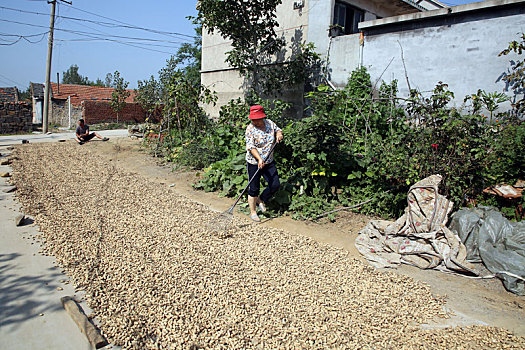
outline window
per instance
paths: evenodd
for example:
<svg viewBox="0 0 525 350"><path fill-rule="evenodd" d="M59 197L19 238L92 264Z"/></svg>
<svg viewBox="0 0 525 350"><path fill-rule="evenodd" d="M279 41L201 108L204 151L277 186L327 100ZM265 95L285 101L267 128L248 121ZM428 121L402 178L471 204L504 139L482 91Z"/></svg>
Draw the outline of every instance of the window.
<svg viewBox="0 0 525 350"><path fill-rule="evenodd" d="M335 2L334 12L333 25L336 26L336 25L340 26L344 28L341 34L344 35L351 34L359 32L358 27L358 23L364 21L364 11L351 6L345 3L341 2Z"/></svg>

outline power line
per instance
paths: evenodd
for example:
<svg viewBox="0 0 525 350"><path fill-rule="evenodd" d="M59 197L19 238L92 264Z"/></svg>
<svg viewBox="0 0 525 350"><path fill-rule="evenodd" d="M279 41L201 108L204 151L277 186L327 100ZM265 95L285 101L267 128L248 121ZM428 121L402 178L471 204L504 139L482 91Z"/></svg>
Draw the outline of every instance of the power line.
<svg viewBox="0 0 525 350"><path fill-rule="evenodd" d="M148 31L156 33L170 36L175 35L181 35L190 38L195 38L195 36L188 35L180 33L172 33L161 31L151 29L137 26L108 17L104 16L78 8L68 3L68 7L72 8L78 11L86 13L102 18L115 22L119 23L126 26L129 26L135 29L139 29Z"/></svg>
<svg viewBox="0 0 525 350"><path fill-rule="evenodd" d="M87 42L104 41L108 41L104 39L106 38L80 38L76 39L56 39L53 41L68 42ZM145 45L155 47L160 47L178 49L179 47L167 45L157 44L145 44L129 41L114 41L116 42L124 44L130 44Z"/></svg>
<svg viewBox="0 0 525 350"><path fill-rule="evenodd" d="M169 43L180 44L185 43L180 41L175 41L156 39L149 38L133 37L117 35L107 34L110 37L121 39L126 39L131 40L151 42L158 42ZM69 29L59 28L55 28L55 30L71 33L79 35L98 35L95 33L93 33ZM41 28L47 28L46 26L29 23L22 22L3 19L0 19L0 21L11 23L19 24L29 26Z"/></svg>
<svg viewBox="0 0 525 350"><path fill-rule="evenodd" d="M194 39L197 37L181 33L161 31L148 28L141 27L129 24L115 20L112 20L122 24L117 25L112 23L79 18L66 16L57 15L56 18L66 19L74 21L87 22L103 26L114 28L123 28L139 30L150 32L157 34L165 35L179 39L189 41L189 39L184 39L178 37L181 37ZM50 16L46 13L24 10L2 6L0 6L0 9L2 9L24 13L39 15ZM102 16L70 6L75 9L91 14L104 18L109 19L108 17Z"/></svg>
<svg viewBox="0 0 525 350"><path fill-rule="evenodd" d="M23 84L20 84L20 83L13 80L1 74L0 73L0 77L2 77L5 82L6 80L16 84L20 86L23 86Z"/></svg>
<svg viewBox="0 0 525 350"><path fill-rule="evenodd" d="M53 29L67 33L83 36L93 39L118 43L124 45L154 52L164 53L172 55L175 52L164 51L146 47L149 46L157 46L154 44L141 42L137 41L133 41L132 43L120 40L107 38L108 37L101 37L99 34L80 31L70 30L58 28ZM1 21L37 27L45 28L44 26L26 23L1 19L0 20ZM141 39L144 41L157 41L170 43L177 44L181 44L180 42L164 41L160 40L148 39ZM137 38L133 38L120 36L115 36L120 38L137 40ZM9 45L15 44L14 42ZM64 38L62 41L66 41ZM0 45L6 45L5 43Z"/></svg>
<svg viewBox="0 0 525 350"><path fill-rule="evenodd" d="M0 37L1 36L18 37L15 41L10 42L6 44L1 43L0 45L5 46L10 46L15 44L21 41L21 40L25 40L27 42L32 44L36 44L40 42L44 39L46 34L48 34L48 32L44 32L42 33L30 35L20 35L12 34L0 33ZM36 36L40 36L42 37L38 40L34 41L29 40L28 38L30 37L34 37ZM8 42L8 40L2 39L4 41Z"/></svg>
<svg viewBox="0 0 525 350"><path fill-rule="evenodd" d="M34 34L28 35L24 35L22 36L29 37L33 37L43 35L43 34L47 34L48 32L47 30L46 32ZM21 35L18 34L12 34L4 33L0 33L0 36L13 36L17 37Z"/></svg>

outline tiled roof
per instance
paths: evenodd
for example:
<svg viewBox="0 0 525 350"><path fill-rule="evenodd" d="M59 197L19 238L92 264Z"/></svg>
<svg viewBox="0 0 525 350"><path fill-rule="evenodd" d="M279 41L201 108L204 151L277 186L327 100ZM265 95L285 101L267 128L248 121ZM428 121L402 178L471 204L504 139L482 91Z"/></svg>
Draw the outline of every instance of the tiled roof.
<svg viewBox="0 0 525 350"><path fill-rule="evenodd" d="M51 83L52 95L54 99L66 99L71 95L71 104L75 106L80 106L83 100L100 101L111 101L113 89L114 88L84 85L64 84ZM125 100L128 104L134 102L135 91L129 88L130 96Z"/></svg>
<svg viewBox="0 0 525 350"><path fill-rule="evenodd" d="M18 103L18 89L15 87L6 87L4 88L0 88L0 102L3 102Z"/></svg>
<svg viewBox="0 0 525 350"><path fill-rule="evenodd" d="M32 83L31 81L30 85L31 85L32 96L35 98L39 99L43 99L44 97L44 84L36 83Z"/></svg>

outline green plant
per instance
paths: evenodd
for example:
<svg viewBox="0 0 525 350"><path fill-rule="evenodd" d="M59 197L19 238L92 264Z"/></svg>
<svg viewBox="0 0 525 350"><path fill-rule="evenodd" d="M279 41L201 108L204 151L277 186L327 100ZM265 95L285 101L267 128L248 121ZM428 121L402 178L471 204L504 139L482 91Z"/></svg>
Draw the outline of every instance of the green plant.
<svg viewBox="0 0 525 350"><path fill-rule="evenodd" d="M113 80L115 85L114 90L112 93L112 98L110 104L112 109L116 112L117 116L116 122L119 123L119 112L124 108L126 104L125 100L129 97L130 93L127 89L129 82L127 82L121 77L119 72L115 71L113 75Z"/></svg>
<svg viewBox="0 0 525 350"><path fill-rule="evenodd" d="M240 189L244 187L248 180L248 176L246 170L245 152L240 152L232 151L227 157L212 164L209 168L205 169L202 180L201 180L193 187L207 191L219 191L222 195L229 196L237 195Z"/></svg>
<svg viewBox="0 0 525 350"><path fill-rule="evenodd" d="M495 113L501 103L508 101L510 99L506 94L496 92L488 93L480 89L479 88L476 94L469 95L465 97L464 102L471 101L472 103L472 114L479 114L484 107L489 113L489 121L492 122L495 116Z"/></svg>
<svg viewBox="0 0 525 350"><path fill-rule="evenodd" d="M276 19L276 7L281 4L283 0L262 0L254 1L232 0L228 1L202 0L197 3L198 15L194 22L202 25L211 33L217 33L231 42L232 49L226 53L226 62L232 67L236 68L245 79L246 95L247 99L262 95L273 96L280 93L282 89L295 87L299 84L303 84L313 71L319 66L320 56L316 53L312 44L305 44L300 40L293 39L288 48L286 41L275 32L279 25ZM288 49L291 53L290 57L285 59L275 59Z"/></svg>
<svg viewBox="0 0 525 350"><path fill-rule="evenodd" d="M198 16L197 20L211 33L217 32L225 38L231 41L232 49L227 52L226 62L233 67L239 69L240 74L248 76L252 90L258 93L262 90L260 75L269 67L263 65L282 49L285 41L278 37L275 29L279 26L276 20L276 8L282 1L278 0L244 1L239 0L227 1L202 0L197 3Z"/></svg>
<svg viewBox="0 0 525 350"><path fill-rule="evenodd" d="M161 92L160 85L153 75L152 75L149 80L138 81L138 88L135 90L136 94L134 100L141 105L148 115L145 121L148 121L153 112L161 105Z"/></svg>
<svg viewBox="0 0 525 350"><path fill-rule="evenodd" d="M525 130L522 121L500 112L498 107L506 99L498 93L487 93L482 90L466 99L473 103L468 113L448 106L454 95L443 82L438 83L432 93L426 96L414 90L401 108L397 94L397 82L384 83L378 88L372 85L367 69L361 68L354 71L345 88L337 91L322 85L307 94L309 117L298 120L286 119L283 115L288 105L278 101L253 100L265 105L268 115L283 128L285 139L276 149L282 187L268 205L274 212L290 212L295 219L314 218L338 206L350 206L372 199L372 201L356 209L362 212L391 218L400 216L406 205L406 195L410 185L432 174L441 174L443 178L440 191L455 203L456 208L479 197L485 187L503 182L510 182L523 177L525 168L523 146L525 142ZM219 190L224 195L236 195L247 183L244 156L244 131L249 106L240 100L231 102L221 110L221 116L205 139L211 153L224 157L206 168L203 177L195 187L210 191ZM487 118L479 113L483 107L493 114L493 122L487 122ZM496 203L507 215L511 215L512 208Z"/></svg>
<svg viewBox="0 0 525 350"><path fill-rule="evenodd" d="M521 95L521 99L514 101L514 107L518 113L524 114L525 110L525 99L523 96L523 92L525 89L525 59L515 61L511 61L511 72L507 74L502 79L507 82L512 89L514 90L516 98ZM518 55L522 55L525 50L525 33L521 33L520 41L515 40L509 43L508 47L501 52L500 52L498 56L509 55L512 51Z"/></svg>

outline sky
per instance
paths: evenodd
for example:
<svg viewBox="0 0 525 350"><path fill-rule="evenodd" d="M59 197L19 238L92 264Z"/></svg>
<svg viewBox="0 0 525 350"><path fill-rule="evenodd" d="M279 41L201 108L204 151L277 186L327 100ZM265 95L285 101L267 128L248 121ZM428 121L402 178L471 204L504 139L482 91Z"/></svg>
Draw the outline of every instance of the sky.
<svg viewBox="0 0 525 350"><path fill-rule="evenodd" d="M136 88L138 80L144 80L157 73L164 66L167 59L176 52L182 42L193 42L194 26L186 17L196 15L195 0L165 0L143 1L119 0L72 0L72 6L59 1L56 12L51 80L56 81L58 72L62 75L73 63L79 67L79 73L93 81L99 78L104 79L107 73L118 70L123 78L130 83L130 88ZM29 86L29 82L45 82L46 63L51 5L45 0L0 0L0 86L16 86L24 90ZM180 33L187 36L172 34L160 34L149 31L125 28L123 23L147 29L169 33ZM43 15L14 11L5 8L42 13ZM24 39L12 35L35 35ZM100 40L95 38L106 38L114 41ZM19 39L20 41L11 45L6 45ZM148 39L138 41L129 38Z"/></svg>
<svg viewBox="0 0 525 350"><path fill-rule="evenodd" d="M72 0L72 6L61 1L57 3L52 61L51 81L56 82L58 72L61 76L73 63L79 67L79 73L93 81L100 77L103 81L107 73L112 73L118 70L123 78L130 83L129 88L137 88L137 80L146 80L163 68L167 59L176 52L181 43L193 41L194 26L186 17L196 15L196 0L164 0L142 1L120 0ZM45 83L47 49L48 43L47 32L49 28L51 5L45 0L0 0L0 87L16 86L23 91L29 86L29 82ZM446 0L442 2L450 6L469 3L477 1Z"/></svg>

